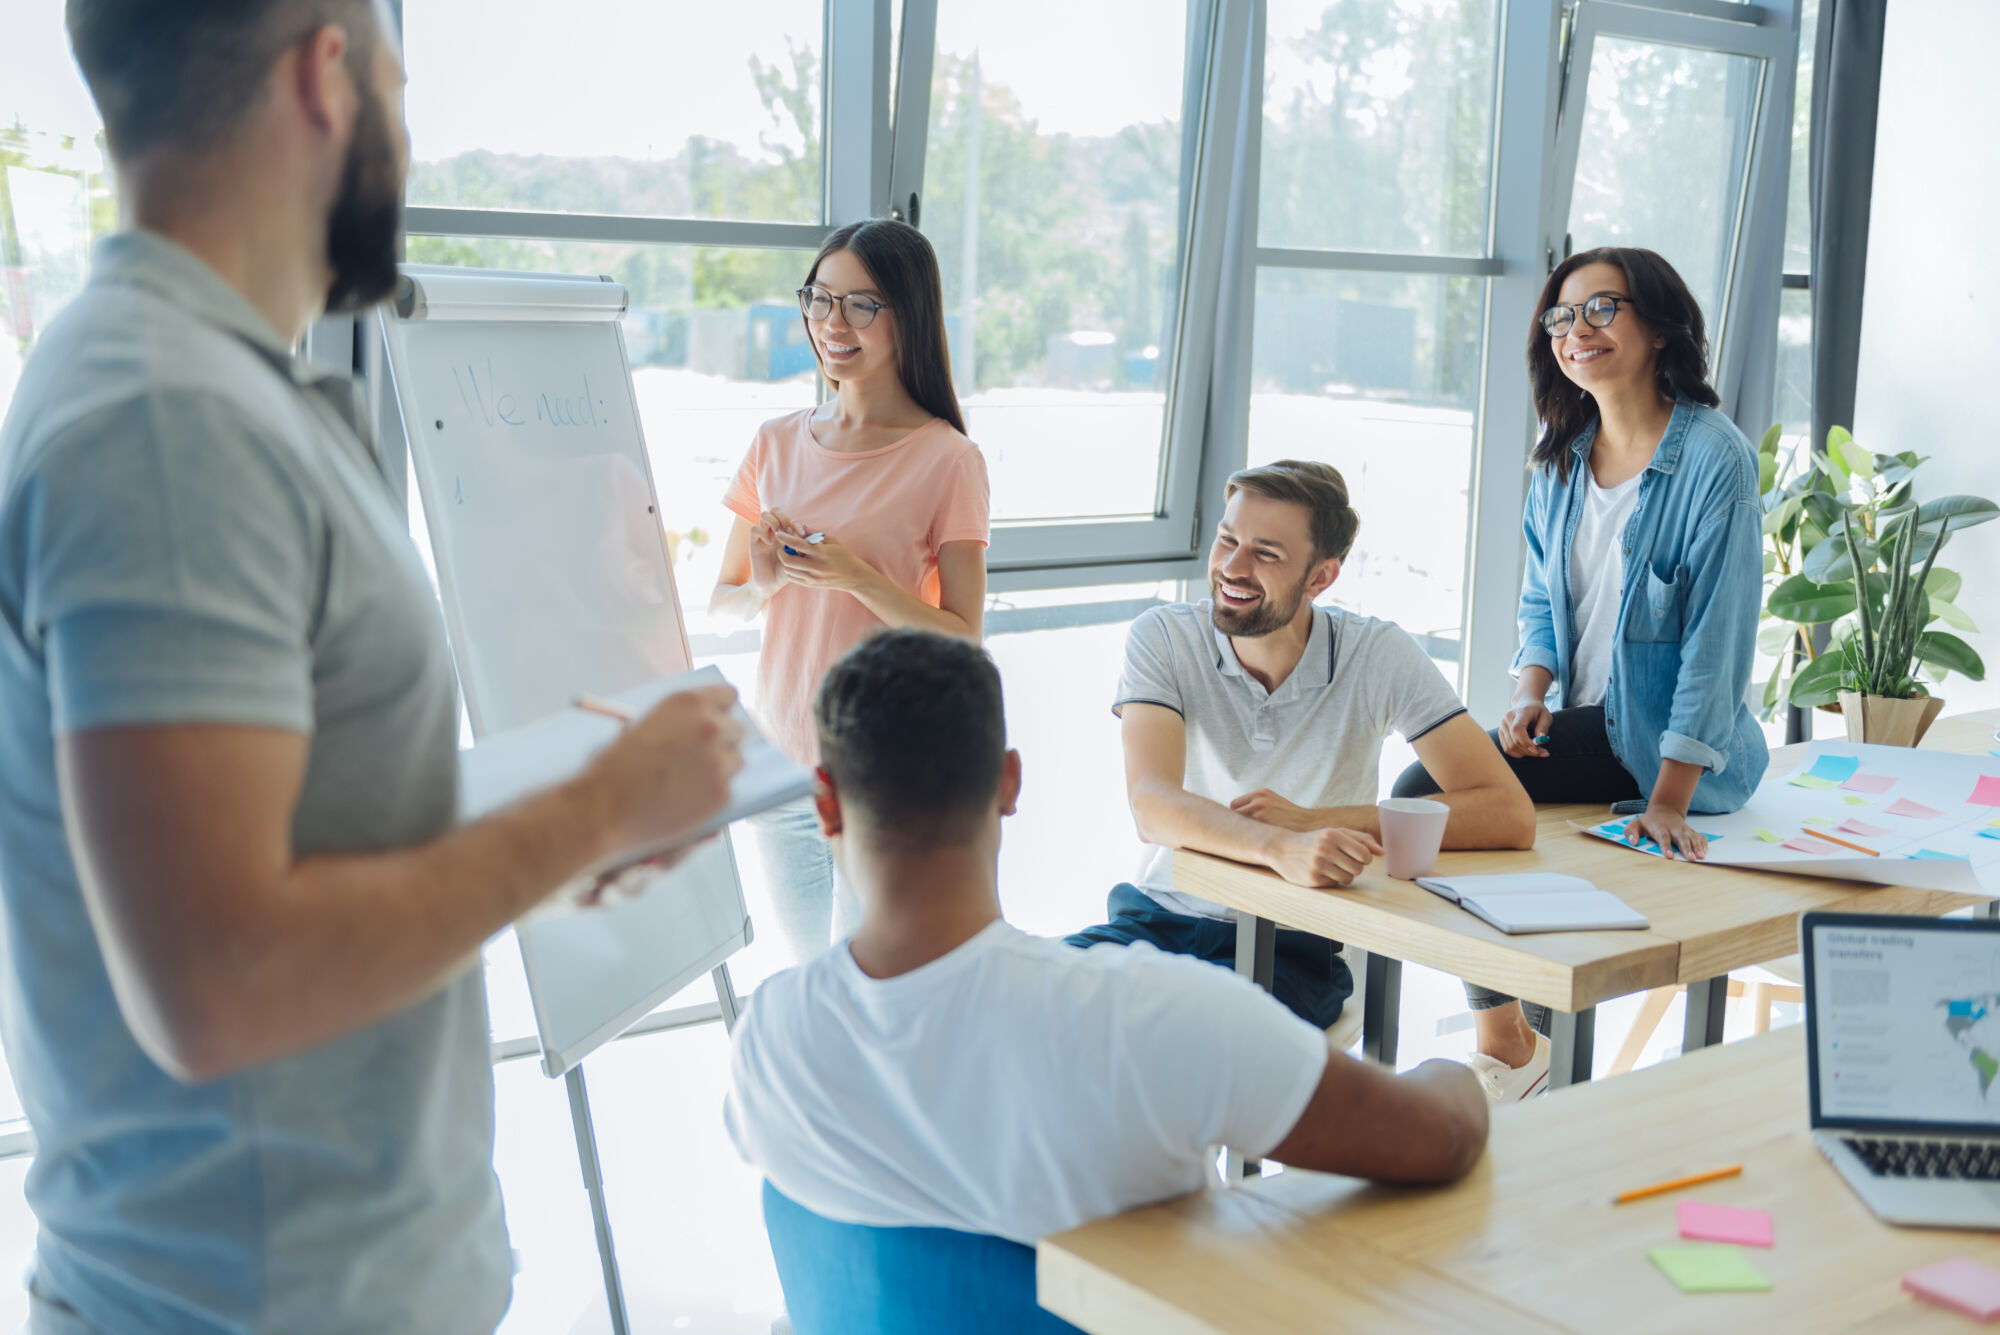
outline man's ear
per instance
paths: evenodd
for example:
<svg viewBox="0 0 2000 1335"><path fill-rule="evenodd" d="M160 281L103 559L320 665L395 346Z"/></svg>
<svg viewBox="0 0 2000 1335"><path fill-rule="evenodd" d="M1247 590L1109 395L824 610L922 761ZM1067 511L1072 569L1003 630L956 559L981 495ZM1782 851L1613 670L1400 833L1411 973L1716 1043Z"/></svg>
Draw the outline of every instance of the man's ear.
<svg viewBox="0 0 2000 1335"><path fill-rule="evenodd" d="M1308 601L1316 600L1318 596L1335 583L1342 569L1342 560L1338 558L1326 558L1317 564L1306 586Z"/></svg>
<svg viewBox="0 0 2000 1335"><path fill-rule="evenodd" d="M1022 784L1022 764L1019 750L1009 749L1003 759L1003 769L998 794L1000 815L1004 817L1016 815L1018 799Z"/></svg>
<svg viewBox="0 0 2000 1335"><path fill-rule="evenodd" d="M363 93L347 64L351 38L340 24L325 24L302 41L278 64L280 88L294 97L305 119L319 132L344 141L352 132Z"/></svg>
<svg viewBox="0 0 2000 1335"><path fill-rule="evenodd" d="M822 766L815 770L816 789L812 799L823 836L830 839L843 833L844 821L836 785L828 770Z"/></svg>

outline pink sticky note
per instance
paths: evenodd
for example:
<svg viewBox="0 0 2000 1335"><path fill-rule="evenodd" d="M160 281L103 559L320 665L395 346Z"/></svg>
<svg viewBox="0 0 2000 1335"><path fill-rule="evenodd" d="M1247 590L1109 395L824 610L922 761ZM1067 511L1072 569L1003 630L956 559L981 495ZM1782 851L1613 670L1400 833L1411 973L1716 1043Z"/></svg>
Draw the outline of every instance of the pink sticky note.
<svg viewBox="0 0 2000 1335"><path fill-rule="evenodd" d="M2000 807L2000 775L1983 775L1978 781L1971 796L1966 800L1970 804Z"/></svg>
<svg viewBox="0 0 2000 1335"><path fill-rule="evenodd" d="M1900 799L1885 809L1886 814L1897 816L1924 819L1936 819L1944 813L1907 799Z"/></svg>
<svg viewBox="0 0 2000 1335"><path fill-rule="evenodd" d="M1844 821L1837 827L1839 831L1865 837L1878 838L1893 833L1890 829L1873 825L1856 819L1849 819Z"/></svg>
<svg viewBox="0 0 2000 1335"><path fill-rule="evenodd" d="M1855 774L1840 786L1847 790L1869 793L1881 793L1893 786L1897 781L1893 776L1862 774Z"/></svg>
<svg viewBox="0 0 2000 1335"><path fill-rule="evenodd" d="M1834 851L1836 846L1800 836L1786 841L1780 846L1793 851L1828 856L1838 856Z"/></svg>
<svg viewBox="0 0 2000 1335"><path fill-rule="evenodd" d="M1773 1221L1769 1211L1682 1199L1678 1204L1678 1221L1680 1237L1692 1240L1737 1244L1769 1248L1774 1245Z"/></svg>
<svg viewBox="0 0 2000 1335"><path fill-rule="evenodd" d="M1951 1308L1980 1320L1989 1320L2000 1314L2000 1272L1964 1257L1958 1257L1905 1274L1901 1283L1904 1288L1924 1300Z"/></svg>

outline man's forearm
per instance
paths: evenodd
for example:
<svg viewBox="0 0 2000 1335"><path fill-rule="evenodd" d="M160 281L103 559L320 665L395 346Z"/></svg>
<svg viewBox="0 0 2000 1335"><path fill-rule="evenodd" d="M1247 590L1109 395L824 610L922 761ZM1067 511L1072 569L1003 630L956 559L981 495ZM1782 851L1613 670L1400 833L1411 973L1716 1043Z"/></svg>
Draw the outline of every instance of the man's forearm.
<svg viewBox="0 0 2000 1335"><path fill-rule="evenodd" d="M1241 862L1270 866L1273 840L1280 831L1275 827L1236 813L1221 804L1177 788L1145 791L1133 794L1132 804L1141 837L1151 843L1203 852Z"/></svg>
<svg viewBox="0 0 2000 1335"><path fill-rule="evenodd" d="M571 783L414 848L392 852L307 857L295 863L257 913L218 946L228 953L223 975L207 993L202 1026L208 1035L187 1063L196 1079L210 1077L302 1049L391 1016L430 994L475 960L482 942L612 851L580 787Z"/></svg>
<svg viewBox="0 0 2000 1335"><path fill-rule="evenodd" d="M1532 803L1526 803L1519 790L1481 787L1428 795L1452 809L1441 846L1446 849L1471 850L1515 849L1533 847L1534 820ZM1370 805L1302 809L1301 824L1306 829L1346 828L1362 831L1379 838L1381 833L1378 807Z"/></svg>

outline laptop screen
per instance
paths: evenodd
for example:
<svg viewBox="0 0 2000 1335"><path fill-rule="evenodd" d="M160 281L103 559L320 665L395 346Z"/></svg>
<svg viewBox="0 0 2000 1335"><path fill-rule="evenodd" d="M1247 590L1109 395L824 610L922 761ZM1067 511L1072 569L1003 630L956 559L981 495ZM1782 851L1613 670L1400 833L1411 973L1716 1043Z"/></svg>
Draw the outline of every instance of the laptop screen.
<svg viewBox="0 0 2000 1335"><path fill-rule="evenodd" d="M1810 914L1806 919L1808 1041L1811 1046L1814 1124L1955 1126L2000 1130L2000 923L1856 915Z"/></svg>

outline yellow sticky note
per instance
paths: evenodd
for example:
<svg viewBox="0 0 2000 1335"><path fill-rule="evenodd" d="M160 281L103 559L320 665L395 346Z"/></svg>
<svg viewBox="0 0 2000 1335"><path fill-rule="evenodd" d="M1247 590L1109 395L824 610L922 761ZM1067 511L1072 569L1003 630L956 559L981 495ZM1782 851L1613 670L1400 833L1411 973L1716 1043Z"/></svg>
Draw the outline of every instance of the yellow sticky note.
<svg viewBox="0 0 2000 1335"><path fill-rule="evenodd" d="M1844 803L1851 806L1865 806L1869 805L1868 800L1864 798L1856 796L1848 796L1843 798ZM1996 821L1995 824L2000 826L2000 821Z"/></svg>
<svg viewBox="0 0 2000 1335"><path fill-rule="evenodd" d="M1830 819L1819 817L1806 817L1802 823L1806 825L1817 826L1829 826L1835 824Z"/></svg>
<svg viewBox="0 0 2000 1335"><path fill-rule="evenodd" d="M1727 1244L1696 1244L1654 1248L1649 1251L1651 1261L1684 1293L1767 1291L1772 1288L1771 1281L1754 1267L1738 1246Z"/></svg>
<svg viewBox="0 0 2000 1335"><path fill-rule="evenodd" d="M1758 839L1767 843L1778 844L1783 842L1783 836L1766 829L1759 828L1755 832Z"/></svg>

